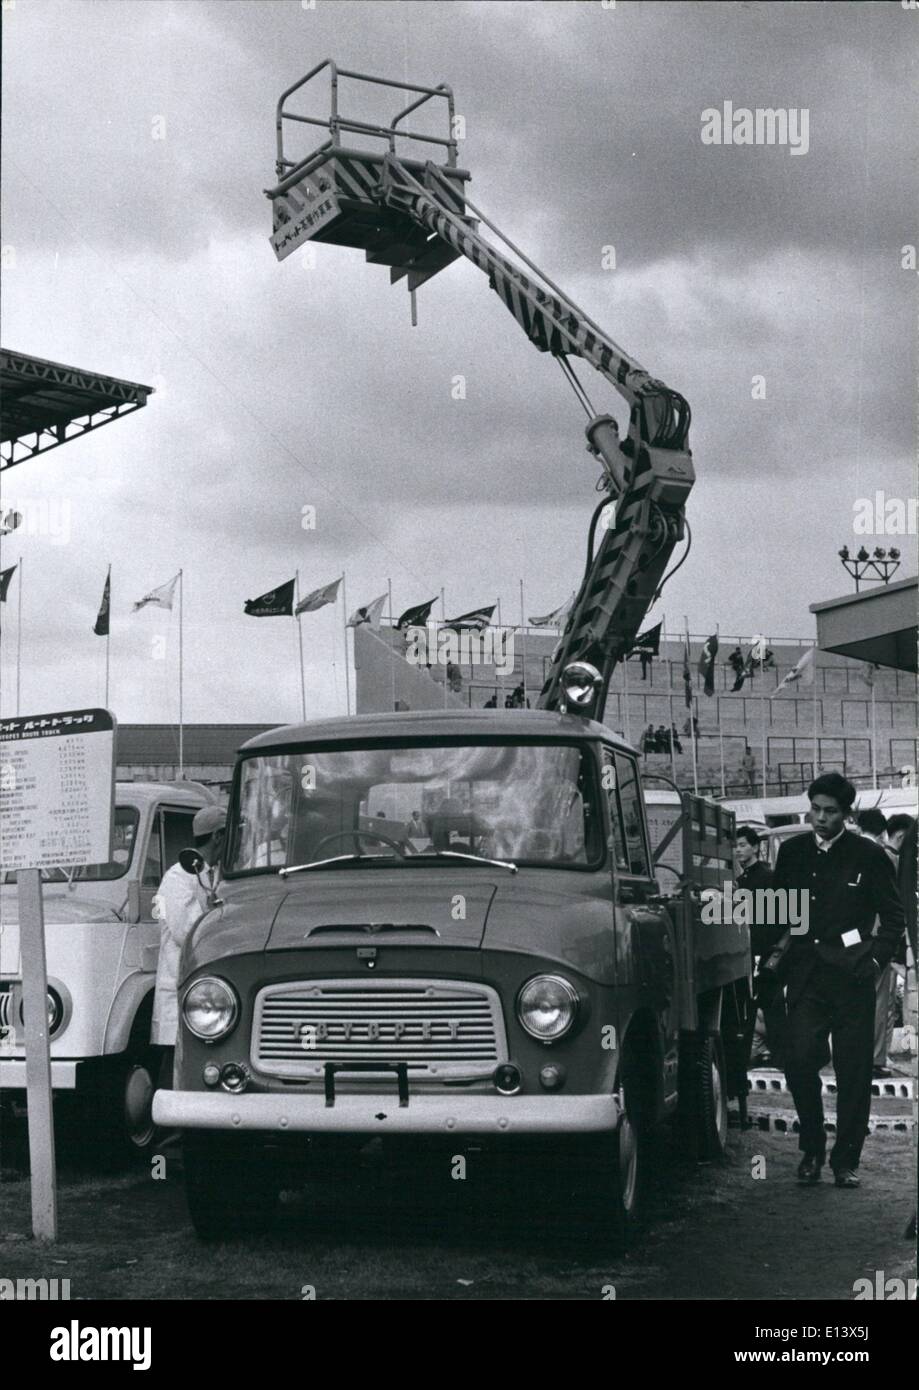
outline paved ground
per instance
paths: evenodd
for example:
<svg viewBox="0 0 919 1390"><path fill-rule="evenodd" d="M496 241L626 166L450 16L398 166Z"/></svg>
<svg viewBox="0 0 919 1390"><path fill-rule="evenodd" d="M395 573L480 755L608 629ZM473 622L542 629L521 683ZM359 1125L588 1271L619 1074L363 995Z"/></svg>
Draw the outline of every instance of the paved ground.
<svg viewBox="0 0 919 1390"><path fill-rule="evenodd" d="M915 1247L903 1234L913 1208L916 1184L913 1135L888 1133L870 1138L863 1160L864 1187L858 1192L837 1191L826 1181L817 1189L800 1189L793 1180L798 1153L794 1136L753 1130L732 1130L727 1164L701 1167L678 1159L665 1135L656 1158L646 1231L628 1252L611 1258L591 1250L571 1228L563 1177L538 1181L526 1167L500 1173L473 1158L462 1183L420 1168L397 1171L370 1152L349 1174L287 1193L273 1231L246 1244L202 1247L190 1231L183 1199L180 1151L167 1145L165 1178L155 1182L148 1172L101 1179L62 1162L59 1244L43 1252L29 1238L28 1181L8 1172L0 1193L0 1277L70 1277L72 1298L171 1299L300 1299L311 1285L317 1298L345 1300L601 1299L613 1285L618 1299L851 1299L855 1279L882 1269L887 1277L915 1276Z"/></svg>

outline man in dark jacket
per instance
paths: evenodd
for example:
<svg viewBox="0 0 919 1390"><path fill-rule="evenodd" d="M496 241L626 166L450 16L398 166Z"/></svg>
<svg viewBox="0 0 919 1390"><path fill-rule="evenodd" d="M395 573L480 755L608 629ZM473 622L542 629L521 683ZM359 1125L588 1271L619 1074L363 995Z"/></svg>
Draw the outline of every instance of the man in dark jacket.
<svg viewBox="0 0 919 1390"><path fill-rule="evenodd" d="M786 1074L799 1116L800 1182L819 1182L826 1146L820 1070L829 1060L828 1040L831 1036L837 1084L837 1134L830 1161L837 1188L859 1187L857 1172L870 1111L874 1041L875 983L878 973L895 954L905 923L893 867L883 848L844 827L855 799L855 787L837 772L819 776L808 788L812 832L787 839L779 850L772 888L808 892L808 930L792 936L783 974L787 1006Z"/></svg>
<svg viewBox="0 0 919 1390"><path fill-rule="evenodd" d="M754 894L753 903L757 901L755 895L757 890L772 887L773 871L759 858L760 836L752 826L741 825L737 830L735 840L735 855L737 866L736 888L749 890ZM784 1069L785 1008L783 995L780 991L777 996L761 1004L768 1056L757 1059L757 1066L768 1065ZM755 962L773 949L783 929L760 919L761 914L755 914L751 926L751 952Z"/></svg>

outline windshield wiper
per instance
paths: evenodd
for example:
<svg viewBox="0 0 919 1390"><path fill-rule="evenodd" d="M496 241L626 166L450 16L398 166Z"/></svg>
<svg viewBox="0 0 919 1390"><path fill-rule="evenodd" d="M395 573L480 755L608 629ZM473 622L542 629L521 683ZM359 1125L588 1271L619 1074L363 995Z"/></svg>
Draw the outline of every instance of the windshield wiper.
<svg viewBox="0 0 919 1390"><path fill-rule="evenodd" d="M518 873L518 867L514 862L488 858L469 853L448 850L446 851L437 851L432 855L422 853L416 858L424 859L450 857L464 861L504 868L513 873Z"/></svg>
<svg viewBox="0 0 919 1390"><path fill-rule="evenodd" d="M299 865L282 868L278 871L279 876L286 876L299 872L315 869L339 862L372 862L385 859L389 860L395 858L395 855L364 855L353 853L336 856L318 861L314 861Z"/></svg>

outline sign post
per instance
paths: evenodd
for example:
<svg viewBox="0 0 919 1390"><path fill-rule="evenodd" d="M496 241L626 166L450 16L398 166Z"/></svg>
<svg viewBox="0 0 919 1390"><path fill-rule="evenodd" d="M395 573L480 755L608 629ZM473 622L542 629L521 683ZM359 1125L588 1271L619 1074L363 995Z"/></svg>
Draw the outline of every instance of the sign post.
<svg viewBox="0 0 919 1390"><path fill-rule="evenodd" d="M110 861L112 851L115 720L107 711L95 709L19 717L0 723L0 861L5 869L17 873L33 1234L38 1240L55 1241L57 1234L57 1207L50 1048L50 1016L40 870L47 867L73 867Z"/></svg>

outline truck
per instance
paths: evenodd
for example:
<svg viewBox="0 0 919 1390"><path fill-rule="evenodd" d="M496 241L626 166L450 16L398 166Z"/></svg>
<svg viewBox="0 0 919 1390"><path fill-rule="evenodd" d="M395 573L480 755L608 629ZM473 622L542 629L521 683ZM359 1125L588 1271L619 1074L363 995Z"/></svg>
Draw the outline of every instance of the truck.
<svg viewBox="0 0 919 1390"><path fill-rule="evenodd" d="M42 871L48 983L48 1010L52 1088L56 1101L74 1102L74 1138L90 1161L104 1168L150 1155L158 1138L151 1111L161 1054L151 1043L151 1021L160 936L154 898L163 874L193 842L191 823L196 812L216 799L210 788L191 782L119 782L115 786L113 856L109 863L51 868ZM8 1109L25 1109L26 1079L16 873L6 870L0 883L0 1091Z"/></svg>
<svg viewBox="0 0 919 1390"><path fill-rule="evenodd" d="M534 347L556 359L585 413L588 452L600 469L583 576L534 709L390 711L279 728L246 743L237 756L219 883L183 951L179 975L179 1027L172 1089L156 1090L152 1118L183 1135L186 1194L193 1227L207 1241L265 1230L293 1166L330 1150L345 1164L371 1138L390 1146L542 1148L564 1167L572 1217L615 1240L625 1239L640 1219L649 1141L659 1123L672 1116L693 1153L715 1159L725 1150L730 1095L746 1096L741 1044L749 1012L751 955L747 927L709 921L701 909L732 874L734 817L714 804L682 792L652 856L636 751L602 722L608 683L666 582L671 554L689 536L684 507L693 482L688 403L627 355L471 203L457 158L453 93L445 83L426 88L345 70L326 59L278 100L272 246L280 261L310 240L357 247L409 289L414 319L416 290L462 256L484 273ZM344 114L344 82L370 83L405 100L384 124ZM627 401L628 428L593 408L572 359L584 360ZM332 108L326 120L294 109L317 79L329 77ZM289 144L302 127L324 126L329 138L302 157ZM448 118L440 136L415 130L419 109L439 107ZM415 157L424 142L437 146L442 162ZM190 852L180 860L189 873L201 873L201 858ZM484 237L483 225L503 239L510 256Z"/></svg>

